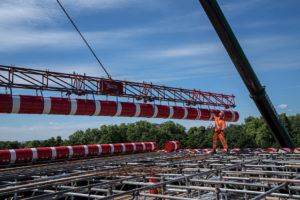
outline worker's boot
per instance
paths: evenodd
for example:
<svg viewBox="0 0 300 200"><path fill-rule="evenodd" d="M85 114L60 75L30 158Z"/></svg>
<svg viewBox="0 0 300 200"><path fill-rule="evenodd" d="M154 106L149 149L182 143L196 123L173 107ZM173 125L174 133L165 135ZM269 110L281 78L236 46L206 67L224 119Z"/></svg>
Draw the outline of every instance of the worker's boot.
<svg viewBox="0 0 300 200"><path fill-rule="evenodd" d="M229 149L223 149L223 153L227 155L228 154L230 153Z"/></svg>
<svg viewBox="0 0 300 200"><path fill-rule="evenodd" d="M217 154L217 153L216 149L213 149L211 153L212 155Z"/></svg>

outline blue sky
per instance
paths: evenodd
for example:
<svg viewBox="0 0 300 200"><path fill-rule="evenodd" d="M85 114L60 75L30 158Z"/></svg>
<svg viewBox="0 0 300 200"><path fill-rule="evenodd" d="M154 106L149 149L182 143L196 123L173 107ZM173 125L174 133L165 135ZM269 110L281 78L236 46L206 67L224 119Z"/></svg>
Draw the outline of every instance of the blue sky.
<svg viewBox="0 0 300 200"><path fill-rule="evenodd" d="M258 112L237 72L197 0L80 0L61 0L108 70L114 78L135 81L150 81L154 83L187 88L197 88L202 90L232 94L236 95L237 110L241 116L240 124L244 118L251 115L258 116ZM300 1L294 0L250 0L246 1L236 0L219 0L219 3L263 85L267 85L267 91L279 113L295 114L300 112L300 79ZM0 5L0 64L7 65L26 66L39 69L49 69L54 71L86 73L90 75L105 76L54 0L1 0ZM90 128L95 128L105 124L113 124L135 122L142 118L119 118L76 116L14 115L0 114L0 140L15 140L44 139L54 136L60 135L66 138L76 130ZM211 122L180 120L175 121L187 127L205 125L210 125ZM167 120L148 119L149 121L160 123ZM27 91L15 91L14 95L20 93L32 94Z"/></svg>

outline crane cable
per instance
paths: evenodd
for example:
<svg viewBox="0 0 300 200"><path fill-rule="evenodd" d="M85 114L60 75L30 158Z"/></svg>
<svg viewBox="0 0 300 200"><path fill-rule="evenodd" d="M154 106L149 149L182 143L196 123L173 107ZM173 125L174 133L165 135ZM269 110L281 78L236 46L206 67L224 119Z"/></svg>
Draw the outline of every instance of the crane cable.
<svg viewBox="0 0 300 200"><path fill-rule="evenodd" d="M95 58L99 64L100 66L104 71L109 79L113 79L112 78L108 72L105 68L103 64L102 64L100 60L97 56L94 51L89 44L85 38L82 34L79 29L74 22L67 12L63 6L60 2L59 0L56 0L60 7L63 11L67 17L78 33L81 37L84 42Z"/></svg>

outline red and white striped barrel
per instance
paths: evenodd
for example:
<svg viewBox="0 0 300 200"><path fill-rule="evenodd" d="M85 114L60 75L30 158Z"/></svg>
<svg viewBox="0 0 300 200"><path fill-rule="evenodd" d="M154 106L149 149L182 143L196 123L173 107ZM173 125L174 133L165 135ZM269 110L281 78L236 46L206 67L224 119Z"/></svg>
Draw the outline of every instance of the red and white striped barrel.
<svg viewBox="0 0 300 200"><path fill-rule="evenodd" d="M196 153L196 149L184 149L184 152L191 153Z"/></svg>
<svg viewBox="0 0 300 200"><path fill-rule="evenodd" d="M292 151L292 149L290 148L279 148L278 151L278 153L283 153L284 154L293 152Z"/></svg>
<svg viewBox="0 0 300 200"><path fill-rule="evenodd" d="M85 115L127 117L136 117L159 118L179 119L196 120L213 120L213 115L218 114L220 110L199 109L191 107L183 107L175 106L159 105L140 103L121 102L96 100L78 99L74 99L54 97L31 96L0 94L0 113L36 114L70 115ZM239 118L239 114L235 111L224 110L225 120L231 122L236 122Z"/></svg>
<svg viewBox="0 0 300 200"><path fill-rule="evenodd" d="M253 152L256 153L262 153L263 151L263 149L261 148L256 148L256 150L255 148Z"/></svg>
<svg viewBox="0 0 300 200"><path fill-rule="evenodd" d="M217 148L216 151L218 153L222 153L227 152L227 150L222 148Z"/></svg>
<svg viewBox="0 0 300 200"><path fill-rule="evenodd" d="M30 148L18 149L0 150L0 165L4 165L18 163L25 163L32 162L41 161L62 160L83 158L87 157L103 155L107 155L127 153L128 154L132 153L147 152L152 152L157 151L157 142L136 142L134 143L128 143L106 144L98 144L84 145L66 146L48 147ZM137 147L137 150L134 150L134 147Z"/></svg>
<svg viewBox="0 0 300 200"><path fill-rule="evenodd" d="M241 149L239 148L232 148L234 149L230 149L230 153L234 154L238 154L241 153Z"/></svg>
<svg viewBox="0 0 300 200"><path fill-rule="evenodd" d="M205 154L209 154L212 153L213 149L207 148L203 149L202 148L202 152Z"/></svg>
<svg viewBox="0 0 300 200"><path fill-rule="evenodd" d="M263 148L262 151L264 153L275 153L279 150L276 148Z"/></svg>
<svg viewBox="0 0 300 200"><path fill-rule="evenodd" d="M169 141L167 142L166 142L164 146L164 150L168 151L166 152L171 152L176 151L180 149L180 142L178 141Z"/></svg>
<svg viewBox="0 0 300 200"><path fill-rule="evenodd" d="M300 148L295 148L294 151L294 153L300 153Z"/></svg>
<svg viewBox="0 0 300 200"><path fill-rule="evenodd" d="M203 153L202 149L195 149L195 153Z"/></svg>

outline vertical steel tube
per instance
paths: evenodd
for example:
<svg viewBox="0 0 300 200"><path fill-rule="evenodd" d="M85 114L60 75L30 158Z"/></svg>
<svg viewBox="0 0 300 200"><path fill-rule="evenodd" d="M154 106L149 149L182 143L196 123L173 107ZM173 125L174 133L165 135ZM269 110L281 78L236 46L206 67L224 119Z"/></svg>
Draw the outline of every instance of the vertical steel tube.
<svg viewBox="0 0 300 200"><path fill-rule="evenodd" d="M250 64L239 43L232 30L216 0L199 0L199 1L216 31L226 50L239 73L241 77L248 89L252 98L263 117L264 118L274 137L281 147L286 147L293 148L293 143L286 129L281 123L277 113L272 104L264 88L261 84Z"/></svg>

